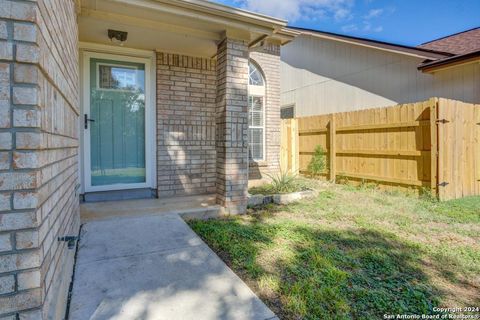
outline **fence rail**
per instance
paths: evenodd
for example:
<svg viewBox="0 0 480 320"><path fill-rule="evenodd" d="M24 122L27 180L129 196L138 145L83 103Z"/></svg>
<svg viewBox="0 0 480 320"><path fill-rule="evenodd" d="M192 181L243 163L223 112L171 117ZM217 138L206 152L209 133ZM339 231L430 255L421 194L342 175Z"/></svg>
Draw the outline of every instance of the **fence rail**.
<svg viewBox="0 0 480 320"><path fill-rule="evenodd" d="M282 133L281 166L295 173L307 173L306 169L317 146L322 146L327 154L328 170L324 173L328 179L335 180L340 176L355 180L370 180L386 186L398 186L419 188L427 187L442 200L480 194L480 106L441 98L432 98L427 101L382 108L370 109L350 112L283 120L281 127Z"/></svg>

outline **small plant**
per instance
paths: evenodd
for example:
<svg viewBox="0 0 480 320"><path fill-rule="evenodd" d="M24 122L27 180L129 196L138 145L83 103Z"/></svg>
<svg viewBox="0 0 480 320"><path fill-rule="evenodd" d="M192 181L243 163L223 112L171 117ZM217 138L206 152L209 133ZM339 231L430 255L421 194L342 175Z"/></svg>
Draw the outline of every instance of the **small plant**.
<svg viewBox="0 0 480 320"><path fill-rule="evenodd" d="M347 176L343 174L337 174L336 179L336 183L338 184L347 185L349 184L349 180L348 176Z"/></svg>
<svg viewBox="0 0 480 320"><path fill-rule="evenodd" d="M378 184L374 182L370 182L364 179L361 179L361 181L358 187L361 190L374 190L378 188Z"/></svg>
<svg viewBox="0 0 480 320"><path fill-rule="evenodd" d="M435 203L433 202L438 202L438 198L437 197L434 193L431 188L427 187L421 187L420 192L420 198L429 202Z"/></svg>
<svg viewBox="0 0 480 320"><path fill-rule="evenodd" d="M277 174L267 174L270 179L271 179L271 183L272 192L275 193L285 193L292 192L296 191L297 187L296 180L296 175L291 174L287 171L280 170Z"/></svg>
<svg viewBox="0 0 480 320"><path fill-rule="evenodd" d="M320 174L324 173L326 166L326 153L322 146L321 145L317 145L314 151L314 153L310 162L308 165L307 169L309 173L313 176L316 176Z"/></svg>

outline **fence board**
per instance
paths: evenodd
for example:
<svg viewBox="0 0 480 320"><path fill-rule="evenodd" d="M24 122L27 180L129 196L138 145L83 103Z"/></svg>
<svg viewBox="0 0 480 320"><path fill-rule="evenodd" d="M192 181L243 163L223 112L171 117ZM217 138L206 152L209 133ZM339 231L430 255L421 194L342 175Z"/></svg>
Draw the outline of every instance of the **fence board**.
<svg viewBox="0 0 480 320"><path fill-rule="evenodd" d="M441 200L447 200L480 194L480 182L478 178L478 168L480 165L480 158L478 154L480 125L478 117L480 106L452 100L443 99L439 99L439 123L438 127L439 133L439 196Z"/></svg>
<svg viewBox="0 0 480 320"><path fill-rule="evenodd" d="M298 118L296 124L297 134L291 134L293 120L283 120L282 125L282 152L290 153L297 148L296 160L282 161L291 171L305 173L314 151L318 144L324 148L327 156L326 162L332 170L325 175L332 180L341 175L354 180L372 180L384 185L420 188L427 186L443 200L456 198L480 193L480 106L444 99L433 98L426 101L388 107L325 115ZM282 159L296 159L293 155L282 155ZM448 118L446 123L436 121ZM284 138L287 144L297 147L284 146ZM287 135L283 130L290 130Z"/></svg>

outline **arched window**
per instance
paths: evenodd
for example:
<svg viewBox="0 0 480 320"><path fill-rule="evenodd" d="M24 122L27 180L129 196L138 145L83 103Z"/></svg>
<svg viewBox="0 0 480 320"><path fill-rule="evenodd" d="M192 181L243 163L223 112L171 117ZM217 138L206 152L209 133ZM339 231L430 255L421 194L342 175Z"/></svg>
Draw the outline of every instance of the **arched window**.
<svg viewBox="0 0 480 320"><path fill-rule="evenodd" d="M248 90L249 96L248 100L249 102L248 106L249 124L249 157L253 160L264 160L265 148L265 80L257 65L251 61L249 63L249 83Z"/></svg>

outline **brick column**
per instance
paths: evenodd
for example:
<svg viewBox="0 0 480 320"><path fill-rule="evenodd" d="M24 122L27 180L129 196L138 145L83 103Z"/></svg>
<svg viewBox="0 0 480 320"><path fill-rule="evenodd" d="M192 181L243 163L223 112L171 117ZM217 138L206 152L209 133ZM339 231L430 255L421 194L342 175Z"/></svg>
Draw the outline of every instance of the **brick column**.
<svg viewBox="0 0 480 320"><path fill-rule="evenodd" d="M247 205L248 171L248 59L249 55L247 45L242 41L226 38L218 45L217 60L217 88L216 111L216 137L217 171L216 183L217 203L225 207L225 214L238 214L245 213Z"/></svg>

